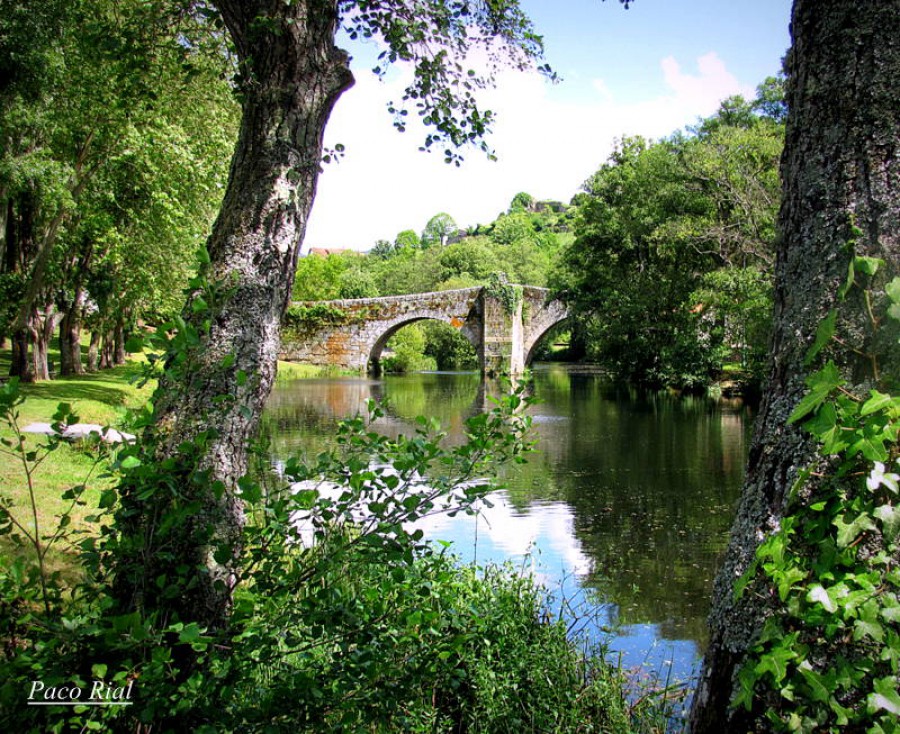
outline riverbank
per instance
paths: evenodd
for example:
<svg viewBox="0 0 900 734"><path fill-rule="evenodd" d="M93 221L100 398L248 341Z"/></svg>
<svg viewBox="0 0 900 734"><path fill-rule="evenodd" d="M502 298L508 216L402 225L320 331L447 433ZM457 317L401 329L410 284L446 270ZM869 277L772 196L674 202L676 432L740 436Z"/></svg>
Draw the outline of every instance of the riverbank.
<svg viewBox="0 0 900 734"><path fill-rule="evenodd" d="M365 554L344 556L335 589L341 591L340 606L353 605L354 614L369 620L354 649L379 653L379 657L355 655L354 664L321 651L285 662L288 682L300 678L321 683L318 696L336 692L328 707L331 723L351 718L369 731L390 731L414 722L430 731L455 730L457 723L493 722L491 731L604 731L622 734L661 732L665 722L645 702L639 712L622 697L623 675L592 651L583 650L566 636L566 624L547 620L543 592L517 569L460 565L449 556L427 554L410 565L393 558L388 565ZM100 373L21 387L26 399L18 408L17 424L50 420L59 402L69 403L80 420L127 429L129 411L142 407L151 396L152 385L136 386L141 366L134 363ZM92 473L83 513L73 517L73 525L80 525L109 483L94 466L98 456L91 444L65 443L50 453L33 477L41 531L53 533L55 518L67 507L61 491ZM275 706L287 689L236 651L232 660L246 668L234 701L227 702L228 711L239 717L258 713L261 706ZM27 510L30 494L14 456L2 456L3 485L16 492L15 507ZM309 631L310 618L336 620L341 615L319 608L319 601L303 595L304 602L291 617L298 640ZM64 549L50 559L50 570L62 570L68 582L81 572L77 555ZM306 686L290 691L292 700L315 716L323 704ZM282 369L282 377L292 380L322 374L317 369L290 364ZM393 682L410 678L410 660L422 661L411 684L398 691ZM24 557L28 551L3 544L4 569L13 556ZM261 616L259 634L275 634L275 621ZM26 436L29 451L47 441L43 436ZM367 717L370 708L386 726L372 728ZM390 624L384 619L384 599L391 600ZM18 438L13 427L1 428L3 438ZM242 604L251 601L252 591L243 591ZM142 686L153 684L149 674L142 677ZM298 732L317 729L303 726L298 719ZM354 573L343 572L352 561ZM37 717L45 711L27 711ZM365 590L379 588L375 596ZM337 630L336 640L347 633ZM256 700L265 691L266 701Z"/></svg>

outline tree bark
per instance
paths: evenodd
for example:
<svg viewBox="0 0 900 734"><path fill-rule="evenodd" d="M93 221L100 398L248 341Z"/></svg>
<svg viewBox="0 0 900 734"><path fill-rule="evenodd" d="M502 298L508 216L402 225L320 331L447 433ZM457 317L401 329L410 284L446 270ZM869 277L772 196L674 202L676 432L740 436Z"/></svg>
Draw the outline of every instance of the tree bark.
<svg viewBox="0 0 900 734"><path fill-rule="evenodd" d="M32 367L31 371L33 381L50 380L49 350L50 342L58 324L60 317L56 310L55 304L44 305L43 310L32 309L27 324L30 337L32 353L31 363Z"/></svg>
<svg viewBox="0 0 900 734"><path fill-rule="evenodd" d="M209 309L199 308L199 292L188 303L184 316L199 332L199 344L169 363L156 400L155 422L150 432L157 460L175 461L175 472L207 471L210 480L181 486L199 506L177 538L152 538L152 511L126 490L122 506L136 510L130 534L139 540L130 557L120 558L117 595L125 607L145 609L162 604L163 610L217 629L226 626L230 608L234 559L238 551L243 523L242 505L236 494L237 480L247 472L248 448L275 376L281 315L289 302L298 253L315 193L321 160L323 131L336 100L353 82L347 55L333 44L337 21L336 0L309 0L286 3L281 0L216 0L235 45L244 75L242 124L223 204L208 243L210 262L204 275L216 293L204 296ZM182 564L194 575L178 597L159 603L155 598L155 578ZM167 544L167 559L149 548L156 542Z"/></svg>
<svg viewBox="0 0 900 734"><path fill-rule="evenodd" d="M16 376L23 382L33 382L34 380L31 363L29 359L29 348L30 342L28 329L22 329L12 333L12 349L11 364L9 372L10 376Z"/></svg>
<svg viewBox="0 0 900 734"><path fill-rule="evenodd" d="M84 300L84 292L79 289L76 293L73 301L61 319L59 327L60 375L65 376L80 375L85 373L81 355L81 346L80 342L82 323L82 311Z"/></svg>
<svg viewBox="0 0 900 734"><path fill-rule="evenodd" d="M783 194L776 270L774 329L768 382L752 440L745 483L724 564L716 580L710 621L711 635L691 713L691 732L697 734L769 730L761 712L731 709L737 673L777 596L746 594L734 600L734 584L752 560L759 544L777 528L785 510L786 497L799 469L817 462L816 447L798 426L785 423L806 389L804 358L822 319L833 309L838 309L838 332L845 346L832 353L851 389L865 387L871 365L853 350L879 354L883 374L900 374L895 333L873 335L861 291L855 288L844 302L837 295L854 254L885 259L889 278L900 269L900 167L895 156L900 144L896 80L900 78L900 46L897 35L900 0L852 4L839 0L795 0L791 27L793 44L786 63L789 114L782 162Z"/></svg>
<svg viewBox="0 0 900 734"><path fill-rule="evenodd" d="M95 372L99 370L100 355L99 355L102 337L102 333L95 328L91 333L87 361L87 372Z"/></svg>

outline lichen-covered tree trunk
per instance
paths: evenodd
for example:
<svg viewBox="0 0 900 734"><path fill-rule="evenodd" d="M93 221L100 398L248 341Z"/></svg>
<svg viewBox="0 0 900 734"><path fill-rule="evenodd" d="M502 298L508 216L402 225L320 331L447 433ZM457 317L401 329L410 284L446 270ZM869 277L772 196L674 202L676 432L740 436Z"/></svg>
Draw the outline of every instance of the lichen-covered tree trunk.
<svg viewBox="0 0 900 734"><path fill-rule="evenodd" d="M785 509L785 499L799 468L816 462L816 448L798 426L785 423L805 390L804 358L822 319L832 309L838 309L838 333L844 346L835 348L834 358L851 386L864 387L871 364L858 356L858 351L879 354L881 373L900 375L895 335L873 335L861 290L855 288L844 302L837 296L854 254L883 258L891 275L900 268L900 131L898 81L900 77L900 0L850 4L843 0L795 0L791 26L793 45L787 60L789 114L782 168L784 196L780 216L781 237L776 270L775 316L769 379L751 445L747 475L726 558L716 582L710 619L711 636L692 709L691 734L768 730L769 725L729 706L735 691L735 675L777 595L746 594L734 600L734 584L748 566L760 542L777 527Z"/></svg>
<svg viewBox="0 0 900 734"><path fill-rule="evenodd" d="M141 507L130 533L144 536L143 546L131 547L131 568L120 566L118 595L129 607L144 608L157 604L156 575L182 564L191 569L192 579L181 579L182 592L166 603L170 610L214 628L226 624L231 594L232 560L237 552L243 520L236 484L247 468L248 447L275 376L280 320L290 298L297 257L313 201L322 157L322 137L327 120L339 95L352 84L347 55L333 45L337 19L336 0L216 0L241 62L243 116L224 201L208 243L210 261L203 274L214 294L196 292L184 312L199 334L199 343L185 350L161 383L152 430L158 460L181 462L208 472L208 482L185 482L179 489L198 505L174 550L169 539L164 563L150 549L153 518Z"/></svg>

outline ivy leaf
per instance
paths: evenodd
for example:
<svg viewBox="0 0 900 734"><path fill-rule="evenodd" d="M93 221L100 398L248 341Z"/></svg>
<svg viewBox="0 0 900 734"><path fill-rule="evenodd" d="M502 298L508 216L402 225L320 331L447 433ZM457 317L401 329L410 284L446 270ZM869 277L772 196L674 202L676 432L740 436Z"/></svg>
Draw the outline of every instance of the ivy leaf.
<svg viewBox="0 0 900 734"><path fill-rule="evenodd" d="M876 601L871 599L859 608L859 618L855 621L853 635L854 639L858 641L867 637L879 643L883 642L884 636L884 628L879 618L880 604Z"/></svg>
<svg viewBox="0 0 900 734"><path fill-rule="evenodd" d="M845 437L846 433L838 423L837 413L834 405L829 402L822 405L814 417L803 425L806 429L823 443L823 452L830 455L838 453L846 448L849 444Z"/></svg>
<svg viewBox="0 0 900 734"><path fill-rule="evenodd" d="M864 435L860 436L858 440L851 444L847 451L848 459L861 452L863 456L870 461L877 462L882 462L887 461L888 457L887 450L884 445L883 440L876 436L869 435L871 432L867 426Z"/></svg>
<svg viewBox="0 0 900 734"><path fill-rule="evenodd" d="M815 584L810 589L807 595L807 600L811 602L817 602L823 606L830 614L836 611L837 607L835 603L830 597L827 592L821 584Z"/></svg>
<svg viewBox="0 0 900 734"><path fill-rule="evenodd" d="M878 258L863 256L856 256L854 259L854 265L857 270L867 275L871 276L876 274L880 266L884 264L884 261Z"/></svg>
<svg viewBox="0 0 900 734"><path fill-rule="evenodd" d="M827 702L831 696L824 676L812 668L808 661L804 661L804 663L799 666L799 670L810 690L810 696L814 701L823 702Z"/></svg>
<svg viewBox="0 0 900 734"><path fill-rule="evenodd" d="M873 713L883 710L895 715L900 716L900 696L897 691L897 680L890 678L882 678L874 681L874 691L867 696L868 712Z"/></svg>
<svg viewBox="0 0 900 734"><path fill-rule="evenodd" d="M894 540L900 531L900 509L887 504L875 509L874 514L882 523L882 531L886 539L890 542Z"/></svg>
<svg viewBox="0 0 900 734"><path fill-rule="evenodd" d="M792 424L819 408L824 402L834 389L844 384L837 366L830 360L822 369L811 375L805 380L810 391L800 401L788 419L788 423Z"/></svg>
<svg viewBox="0 0 900 734"><path fill-rule="evenodd" d="M871 397L864 404L860 410L860 415L865 416L883 409L893 404L893 399L891 395L885 394L873 389L870 392Z"/></svg>
<svg viewBox="0 0 900 734"><path fill-rule="evenodd" d="M848 266L848 273L847 278L843 285L839 288L838 295L839 300L843 301L855 282L855 260L852 258Z"/></svg>
<svg viewBox="0 0 900 734"><path fill-rule="evenodd" d="M762 659L755 667L754 671L759 677L766 672L771 672L776 684L780 683L784 680L787 670L787 664L798 656L796 651L791 648L796 636L791 634L785 638L786 644L779 645L768 653Z"/></svg>
<svg viewBox="0 0 900 734"><path fill-rule="evenodd" d="M829 343L835 332L836 328L837 309L832 309L819 325L816 332L816 336L813 344L809 349L804 359L804 366L809 366L822 349Z"/></svg>
<svg viewBox="0 0 900 734"><path fill-rule="evenodd" d="M845 548L853 542L861 532L875 528L872 521L867 515L860 515L847 522L840 516L836 517L833 523L837 530L837 542L838 548Z"/></svg>

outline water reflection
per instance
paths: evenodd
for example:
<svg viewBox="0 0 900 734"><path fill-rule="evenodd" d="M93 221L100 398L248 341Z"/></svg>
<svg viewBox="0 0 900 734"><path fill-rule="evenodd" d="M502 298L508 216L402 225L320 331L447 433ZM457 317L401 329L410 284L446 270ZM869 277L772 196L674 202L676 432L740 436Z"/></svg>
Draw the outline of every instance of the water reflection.
<svg viewBox="0 0 900 734"><path fill-rule="evenodd" d="M597 375L573 374L555 367L535 370L533 390L540 403L531 408L540 449L526 464L505 471L506 490L492 498L494 505L479 517L431 518L426 529L431 537L450 540L464 560L520 559L575 605L589 603L603 624L617 624L620 632L613 647L623 651L625 665L647 663L656 668L673 659L676 676L687 676L704 643L705 621L713 576L725 544L742 477L751 415L740 403L635 391L609 384ZM485 407L487 393L478 373L434 373L400 377L306 380L277 384L263 420L277 459L296 452L313 455L329 445L339 419L364 412L367 399L377 399L387 409L375 428L389 435L412 432L416 415L436 416L457 441L466 418Z"/></svg>

